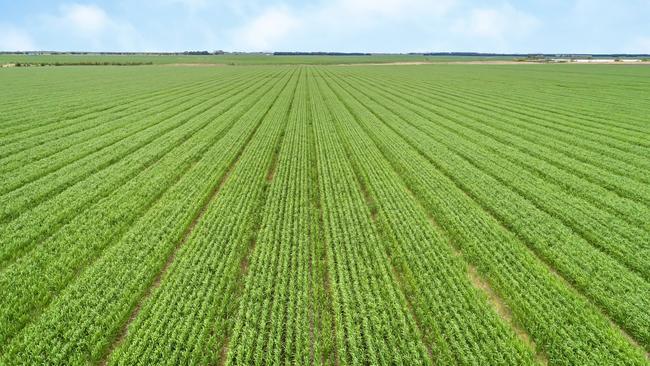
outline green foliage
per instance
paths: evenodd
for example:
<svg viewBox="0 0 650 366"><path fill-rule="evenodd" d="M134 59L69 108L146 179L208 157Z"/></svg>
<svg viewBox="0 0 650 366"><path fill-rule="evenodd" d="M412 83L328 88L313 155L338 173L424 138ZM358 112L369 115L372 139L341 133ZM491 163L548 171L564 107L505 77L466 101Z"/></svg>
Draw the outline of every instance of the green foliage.
<svg viewBox="0 0 650 366"><path fill-rule="evenodd" d="M319 364L426 364L648 364L650 333L650 153L647 95L649 70L643 67L514 64L506 65L335 66L155 67L56 67L5 68L0 74L3 91L0 109L0 364ZM236 64L270 61L224 56L184 56ZM307 56L284 56L310 63L331 62ZM75 62L111 63L115 57ZM38 63L71 63L64 57ZM183 58L151 62L184 63ZM150 62L132 57L127 62Z"/></svg>
<svg viewBox="0 0 650 366"><path fill-rule="evenodd" d="M105 66L109 65L126 66L180 64L246 65L282 65L293 64L316 65L376 63L407 62L443 62L466 61L499 60L511 60L513 57L503 56L434 56L383 54L364 56L341 55L337 56L317 55L296 55L238 54L204 55L83 55L79 54L39 55L9 54L0 54L0 64L6 64L13 63L17 66Z"/></svg>

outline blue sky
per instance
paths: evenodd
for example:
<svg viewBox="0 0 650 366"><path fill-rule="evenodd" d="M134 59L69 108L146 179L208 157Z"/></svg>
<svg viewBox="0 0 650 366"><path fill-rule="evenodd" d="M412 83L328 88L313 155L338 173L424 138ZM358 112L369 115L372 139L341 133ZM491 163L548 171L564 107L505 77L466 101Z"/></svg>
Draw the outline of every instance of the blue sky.
<svg viewBox="0 0 650 366"><path fill-rule="evenodd" d="M68 1L0 0L0 50L155 51L209 50L244 51L279 51L404 52L443 51L579 53L650 53L650 0L474 0L266 0L241 0L221 1L197 0Z"/></svg>

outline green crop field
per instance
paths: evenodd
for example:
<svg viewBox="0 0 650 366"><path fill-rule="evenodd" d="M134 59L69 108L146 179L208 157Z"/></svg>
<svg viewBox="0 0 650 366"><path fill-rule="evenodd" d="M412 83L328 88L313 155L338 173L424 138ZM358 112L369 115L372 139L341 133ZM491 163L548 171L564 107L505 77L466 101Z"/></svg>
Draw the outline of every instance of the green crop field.
<svg viewBox="0 0 650 366"><path fill-rule="evenodd" d="M642 65L437 65L397 66L258 65L213 67L91 66L0 68L0 364L239 365L265 364L386 365L470 364L475 365L648 365L650 348L650 68Z"/></svg>
<svg viewBox="0 0 650 366"><path fill-rule="evenodd" d="M37 65L41 64L54 65L81 64L143 64L166 65L170 64L227 65L276 65L289 64L322 65L345 64L382 63L409 62L447 62L512 60L516 58L507 56L429 56L401 54L378 54L359 56L341 55L337 56L317 55L290 55L240 54L206 55L109 55L85 54L62 54L44 55L10 54L0 54L0 65L20 63L28 65Z"/></svg>

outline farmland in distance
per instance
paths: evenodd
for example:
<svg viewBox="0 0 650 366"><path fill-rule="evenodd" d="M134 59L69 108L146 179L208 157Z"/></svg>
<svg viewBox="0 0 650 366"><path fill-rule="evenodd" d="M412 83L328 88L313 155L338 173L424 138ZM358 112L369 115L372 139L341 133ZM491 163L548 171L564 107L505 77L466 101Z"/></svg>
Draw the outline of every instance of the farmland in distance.
<svg viewBox="0 0 650 366"><path fill-rule="evenodd" d="M181 364L410 365L453 364L648 365L650 359L650 69L642 65L442 64L438 65L289 65L201 67L170 66L10 67L0 72L0 364Z"/></svg>

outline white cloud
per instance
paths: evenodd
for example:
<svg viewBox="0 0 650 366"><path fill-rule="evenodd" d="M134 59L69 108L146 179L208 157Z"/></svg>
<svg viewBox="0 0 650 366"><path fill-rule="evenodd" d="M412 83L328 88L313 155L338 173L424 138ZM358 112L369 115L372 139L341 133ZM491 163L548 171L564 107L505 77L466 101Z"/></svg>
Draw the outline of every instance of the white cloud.
<svg viewBox="0 0 650 366"><path fill-rule="evenodd" d="M9 25L5 26L0 24L0 51L28 51L37 49L31 37L28 33L22 30L15 27Z"/></svg>
<svg viewBox="0 0 650 366"><path fill-rule="evenodd" d="M446 14L458 2L454 0L440 0L436 1L422 0L336 0L312 11L304 16L313 19L309 23L314 31L318 33L318 28L333 30L341 34L350 34L354 31L366 29L381 28L385 29L397 25L408 27L414 27L413 23L422 21L433 22Z"/></svg>
<svg viewBox="0 0 650 366"><path fill-rule="evenodd" d="M192 12L194 12L204 8L208 6L210 1L206 0L165 0L167 3L175 5L180 5L186 8Z"/></svg>
<svg viewBox="0 0 650 366"><path fill-rule="evenodd" d="M134 51L142 48L147 48L135 28L129 23L123 20L117 19L108 14L104 9L96 5L72 3L60 5L58 13L42 15L40 25L49 32L59 34L67 43L73 46L69 50L67 45L65 50L107 51L122 50Z"/></svg>
<svg viewBox="0 0 650 366"><path fill-rule="evenodd" d="M235 43L240 47L253 50L271 50L276 43L289 35L301 25L300 19L290 12L288 8L284 7L273 8L268 9L253 19L242 27L235 30L233 36Z"/></svg>
<svg viewBox="0 0 650 366"><path fill-rule="evenodd" d="M103 9L95 5L75 4L61 6L61 16L58 21L66 23L80 31L85 32L101 32L111 25L112 21Z"/></svg>
<svg viewBox="0 0 650 366"><path fill-rule="evenodd" d="M414 0L357 0L353 1L339 0L326 7L323 12L327 14L337 14L345 18L356 19L374 19L378 21L411 19L415 18L432 17L437 17L445 14L456 2L455 0L442 0L436 1Z"/></svg>
<svg viewBox="0 0 650 366"><path fill-rule="evenodd" d="M277 49L290 44L295 46L295 39L317 40L310 45L316 45L326 37L338 39L343 42L349 37L357 36L359 32L392 27L413 26L413 22L430 22L443 16L456 4L457 0L441 0L437 1L419 0L336 0L302 8L294 8L286 6L274 6L265 9L242 26L234 30L231 34L233 48L241 50L266 50ZM339 47L347 47L342 43Z"/></svg>
<svg viewBox="0 0 650 366"><path fill-rule="evenodd" d="M540 25L540 21L531 15L516 9L509 4L505 4L497 8L476 8L472 9L467 17L457 20L452 27L452 31L462 34L466 36L483 38L498 41L504 41L510 38L519 38L529 33Z"/></svg>

